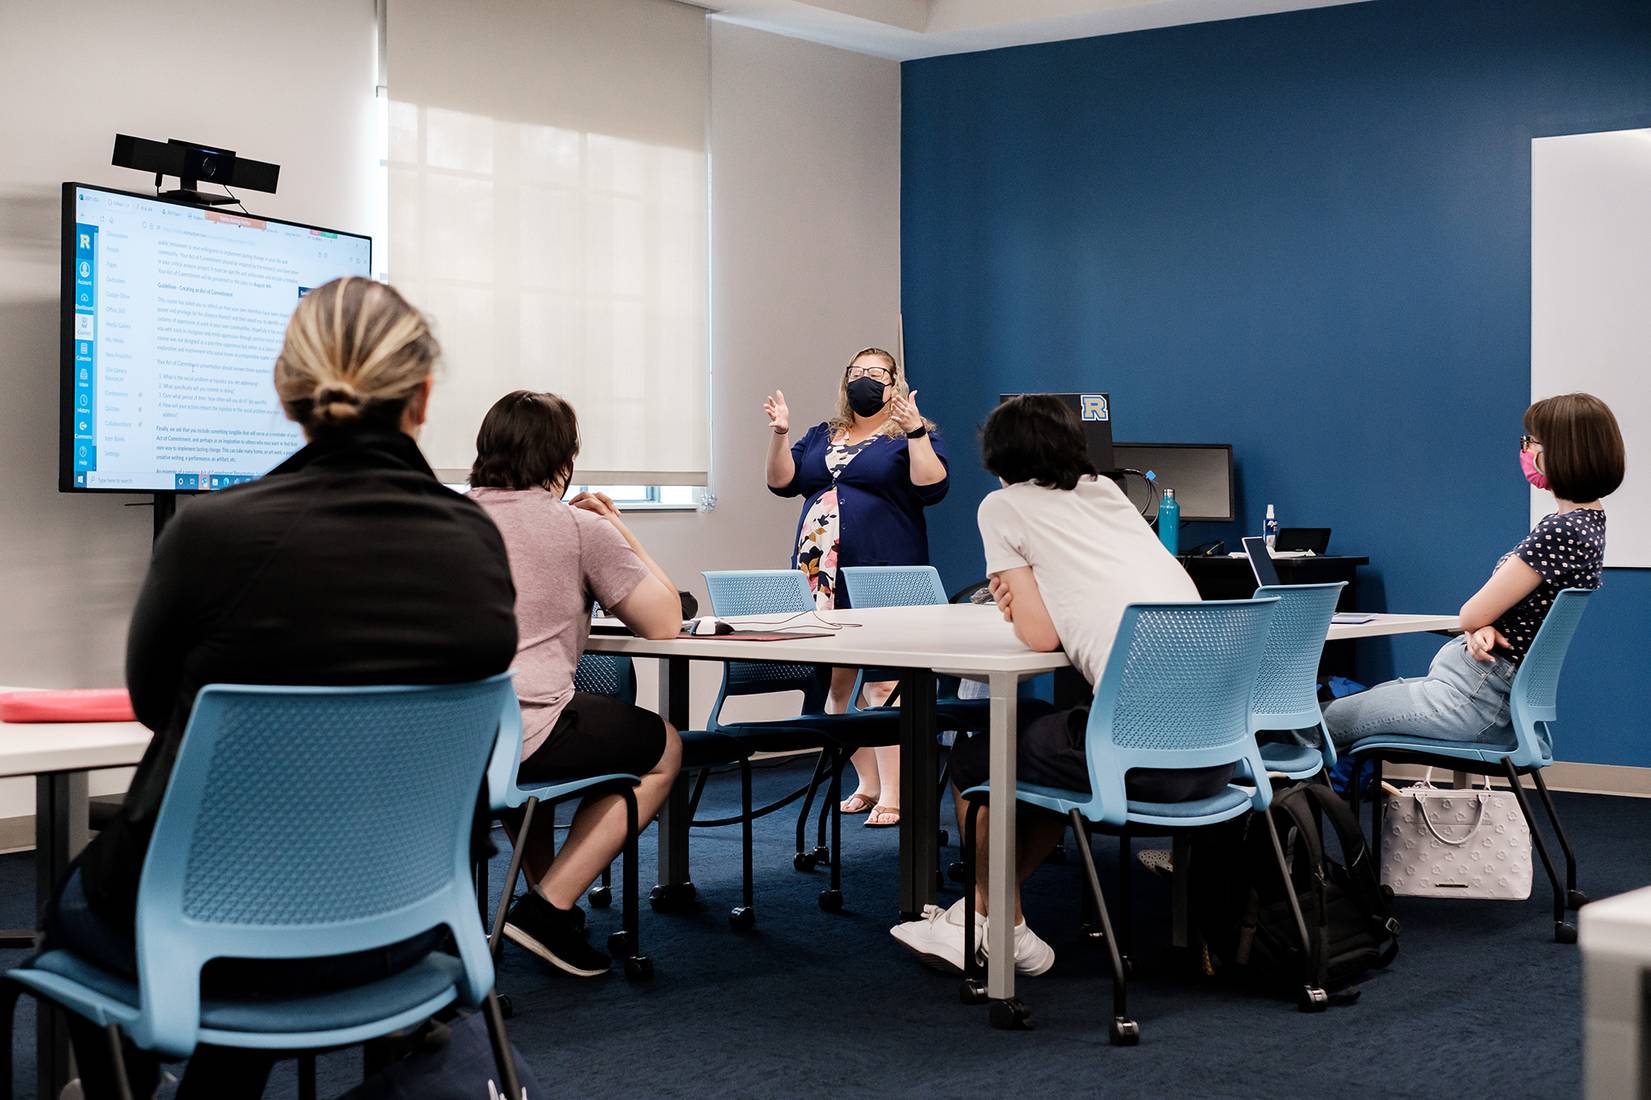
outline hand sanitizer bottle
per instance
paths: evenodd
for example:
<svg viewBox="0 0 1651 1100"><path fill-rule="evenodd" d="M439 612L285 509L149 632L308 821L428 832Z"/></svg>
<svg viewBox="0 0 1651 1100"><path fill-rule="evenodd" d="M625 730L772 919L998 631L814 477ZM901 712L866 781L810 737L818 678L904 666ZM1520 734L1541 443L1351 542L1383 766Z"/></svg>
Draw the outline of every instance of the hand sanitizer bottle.
<svg viewBox="0 0 1651 1100"><path fill-rule="evenodd" d="M1279 526L1276 517L1274 505L1270 504L1267 507L1264 526L1265 543L1270 551L1274 548Z"/></svg>
<svg viewBox="0 0 1651 1100"><path fill-rule="evenodd" d="M1180 508L1173 489L1168 487L1162 491L1162 496L1158 512L1158 534L1163 545L1171 555L1179 555L1179 545Z"/></svg>

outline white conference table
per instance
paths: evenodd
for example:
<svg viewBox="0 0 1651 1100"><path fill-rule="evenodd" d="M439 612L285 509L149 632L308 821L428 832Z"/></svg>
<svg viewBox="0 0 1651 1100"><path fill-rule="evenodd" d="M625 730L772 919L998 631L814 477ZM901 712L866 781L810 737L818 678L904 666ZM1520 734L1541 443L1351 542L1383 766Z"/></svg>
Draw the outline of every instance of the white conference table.
<svg viewBox="0 0 1651 1100"><path fill-rule="evenodd" d="M74 854L84 845L88 830L87 775L90 771L135 766L141 759L153 735L136 721L83 723L0 723L0 778L35 776L36 904L51 896ZM55 1097L69 1075L67 1037L58 1013L42 1012L37 1033L37 1068L41 1096ZM11 947L28 946L33 931L0 931L0 943ZM28 689L0 687L0 693Z"/></svg>
<svg viewBox="0 0 1651 1100"><path fill-rule="evenodd" d="M900 918L913 920L934 898L939 794L936 787L935 674L956 675L987 682L990 690L990 786L999 791L1012 789L1016 781L1017 696L1021 680L1071 667L1064 652L1040 653L1026 649L993 607L969 605L831 611L818 618L842 627L828 637L767 642L728 636L710 636L651 641L621 634L592 633L588 651L660 659L659 712L680 729L693 728L688 712L688 662L695 660L748 660L887 669L900 671L901 806L900 841ZM667 909L694 896L688 869L688 785L680 777L660 817L660 882L655 894ZM1011 912L1016 824L1013 799L993 799L988 806L989 904L991 912ZM1364 623L1331 625L1328 641L1343 641L1411 633L1456 631L1457 616L1381 614ZM1011 921L993 921L988 932L988 997L1004 1001L1015 1000ZM815 617L768 615L730 619L734 626L757 630L781 622L800 631L817 627Z"/></svg>

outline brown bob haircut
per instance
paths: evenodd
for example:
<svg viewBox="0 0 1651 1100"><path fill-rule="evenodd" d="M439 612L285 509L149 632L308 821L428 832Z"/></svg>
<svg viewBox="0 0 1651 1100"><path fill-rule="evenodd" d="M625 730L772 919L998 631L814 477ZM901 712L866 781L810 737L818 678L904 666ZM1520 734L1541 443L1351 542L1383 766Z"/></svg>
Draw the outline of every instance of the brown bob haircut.
<svg viewBox="0 0 1651 1100"><path fill-rule="evenodd" d="M1605 403L1591 394L1573 393L1538 400L1526 410L1523 420L1525 432L1542 445L1542 467L1555 497L1575 503L1591 503L1617 490L1625 476L1625 445L1615 416Z"/></svg>
<svg viewBox="0 0 1651 1100"><path fill-rule="evenodd" d="M565 488L572 476L574 461L581 448L576 414L570 404L555 394L518 390L499 398L484 417L476 438L477 455L469 477L470 486L517 490Z"/></svg>
<svg viewBox="0 0 1651 1100"><path fill-rule="evenodd" d="M1028 481L1046 488L1073 490L1081 479L1099 473L1089 458L1086 441L1077 412L1058 398L1047 394L1027 394L1006 399L991 412L981 431L983 465L991 473L1010 485Z"/></svg>

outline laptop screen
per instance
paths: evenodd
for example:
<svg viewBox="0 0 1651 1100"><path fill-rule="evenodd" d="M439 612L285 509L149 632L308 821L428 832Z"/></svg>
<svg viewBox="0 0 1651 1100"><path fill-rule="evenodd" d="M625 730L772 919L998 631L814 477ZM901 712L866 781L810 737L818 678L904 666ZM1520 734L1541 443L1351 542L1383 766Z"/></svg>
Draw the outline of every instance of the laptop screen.
<svg viewBox="0 0 1651 1100"><path fill-rule="evenodd" d="M1264 537L1243 537L1242 543L1259 586L1275 586L1281 582Z"/></svg>

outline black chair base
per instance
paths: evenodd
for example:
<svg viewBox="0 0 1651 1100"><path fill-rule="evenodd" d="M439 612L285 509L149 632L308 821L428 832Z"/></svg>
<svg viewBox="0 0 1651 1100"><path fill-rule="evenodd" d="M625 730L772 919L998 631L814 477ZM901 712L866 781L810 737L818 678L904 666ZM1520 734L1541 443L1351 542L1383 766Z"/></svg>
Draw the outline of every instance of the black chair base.
<svg viewBox="0 0 1651 1100"><path fill-rule="evenodd" d="M693 908L697 894L697 889L691 880L677 883L655 885L650 892L649 899L650 906L656 913L683 913Z"/></svg>

